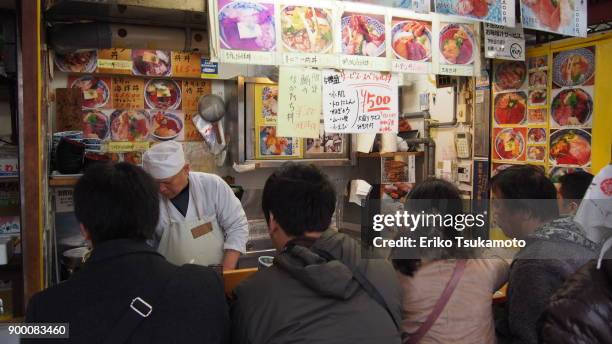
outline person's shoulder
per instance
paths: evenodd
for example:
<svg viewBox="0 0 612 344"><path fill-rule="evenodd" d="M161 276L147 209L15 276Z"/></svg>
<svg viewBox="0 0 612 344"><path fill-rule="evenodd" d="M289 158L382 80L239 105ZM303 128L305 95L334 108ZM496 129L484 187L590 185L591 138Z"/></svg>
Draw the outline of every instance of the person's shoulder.
<svg viewBox="0 0 612 344"><path fill-rule="evenodd" d="M186 287L195 286L200 286L203 284L217 286L222 286L221 278L217 272L211 268L204 266L197 265L193 264L185 264L177 268L175 279L173 278L176 282Z"/></svg>
<svg viewBox="0 0 612 344"><path fill-rule="evenodd" d="M215 174L202 172L190 172L190 174L194 177L199 179L202 181L207 182L205 183L220 184L225 183L225 181L219 176Z"/></svg>
<svg viewBox="0 0 612 344"><path fill-rule="evenodd" d="M268 268L261 269L237 285L233 292L238 299L243 302L251 299L256 300L262 300L267 294L272 292L274 288L282 284L284 280L292 278L274 265Z"/></svg>

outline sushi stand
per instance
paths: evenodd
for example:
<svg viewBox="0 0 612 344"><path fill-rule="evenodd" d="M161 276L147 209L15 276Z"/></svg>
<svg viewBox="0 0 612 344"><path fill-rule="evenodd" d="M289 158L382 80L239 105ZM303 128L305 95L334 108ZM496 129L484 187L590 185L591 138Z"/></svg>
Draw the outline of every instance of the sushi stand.
<svg viewBox="0 0 612 344"><path fill-rule="evenodd" d="M252 267L256 252L273 252L260 208L261 192L267 176L288 160L318 165L334 184L339 198L332 226L357 237L361 231L362 200L381 199L400 207L414 185L430 175L455 182L465 199L487 199L489 177L510 164L536 164L555 177L575 168L596 172L609 161L612 137L611 87L601 76L612 74L612 63L603 57L612 54L612 33L587 34L586 1L570 12L543 16L546 7L519 0L471 1L388 1L222 0L169 2L154 0L89 1L85 0L22 1L21 14L36 19L38 27L22 24L21 75L23 82L20 168L23 182L21 205L21 251L23 255L23 299L68 277L77 266L71 265L84 245L73 213L72 190L84 167L102 161L122 161L140 165L142 152L158 142L174 140L182 143L192 169L220 175L240 193L250 227L250 241L238 267ZM219 104L226 111L212 121L204 116L207 101ZM534 42L549 34L578 37L542 43Z"/></svg>

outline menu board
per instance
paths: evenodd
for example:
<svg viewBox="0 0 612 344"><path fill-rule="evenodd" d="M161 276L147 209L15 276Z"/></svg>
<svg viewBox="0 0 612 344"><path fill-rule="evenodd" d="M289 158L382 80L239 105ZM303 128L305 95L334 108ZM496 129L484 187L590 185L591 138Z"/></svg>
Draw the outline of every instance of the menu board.
<svg viewBox="0 0 612 344"><path fill-rule="evenodd" d="M436 13L463 17L500 25L514 27L515 23L515 0L435 0L435 9Z"/></svg>
<svg viewBox="0 0 612 344"><path fill-rule="evenodd" d="M386 43L385 10L377 7L371 8L361 6L358 12L349 3L344 3L341 9L341 15L336 32L342 33L335 36L338 41L336 42L337 46L341 47L341 53L339 67L347 69L360 69L379 70L384 71L389 70L389 61L386 57L387 50Z"/></svg>
<svg viewBox="0 0 612 344"><path fill-rule="evenodd" d="M131 109L143 109L145 101L144 92L145 89L144 84L144 80L140 78L130 77L118 77L112 79L113 89L112 95L114 108Z"/></svg>
<svg viewBox="0 0 612 344"><path fill-rule="evenodd" d="M131 55L133 64L132 71L134 75L146 76L163 77L172 76L172 63L170 51L160 50L133 49Z"/></svg>
<svg viewBox="0 0 612 344"><path fill-rule="evenodd" d="M182 108L184 113L185 123L185 141L199 141L203 140L202 136L193 123L193 117L197 112L197 106L199 97L206 95L211 93L211 82L207 80L182 80Z"/></svg>
<svg viewBox="0 0 612 344"><path fill-rule="evenodd" d="M110 49L97 50L97 59L96 64L98 74L99 73L112 74L131 74L133 65L131 49L115 48ZM96 54L78 52L73 54L73 55L68 64L74 66L74 61L78 61L82 63L87 63L86 61L96 58ZM63 71L78 72L82 72L87 73L94 72L96 68L87 68L84 70L67 70L58 64L59 69Z"/></svg>
<svg viewBox="0 0 612 344"><path fill-rule="evenodd" d="M522 61L509 61L495 60L493 67L493 129L492 152L493 159L511 162L523 162L528 160L528 156L534 158L528 152L532 154L538 153L542 154L546 152L545 141L545 134L543 140L544 144L534 148L533 141L527 136L531 131L531 125L527 119L528 112L527 103L528 81L527 64ZM538 156L540 163L544 163L545 156Z"/></svg>
<svg viewBox="0 0 612 344"><path fill-rule="evenodd" d="M56 66L62 71L74 73L91 73L95 71L98 66L98 51L94 50L80 50L75 52L65 53L56 53L54 60ZM111 54L106 50L101 50L101 58L104 63L112 65L116 60L105 61ZM112 50L116 52L116 49Z"/></svg>
<svg viewBox="0 0 612 344"><path fill-rule="evenodd" d="M158 78L148 79L136 77L100 77L89 75L69 76L67 85L72 89L78 89L81 96L82 109L80 122L87 151L103 151L102 145L103 141L124 142L163 141L169 140L188 141L201 140L201 137L193 125L191 118L197 107L197 96L210 93L210 82L202 80L190 80L184 81ZM189 114L185 114L181 109L184 90L187 94ZM114 147L122 152L134 148L126 145ZM186 86L183 91L183 81ZM107 150L113 150L108 145Z"/></svg>
<svg viewBox="0 0 612 344"><path fill-rule="evenodd" d="M269 65L275 65L275 54L277 47L277 33L276 29L277 23L277 10L273 1L269 0L239 1L225 0L216 0L214 4L217 16L214 21L216 27L219 62L232 63Z"/></svg>
<svg viewBox="0 0 612 344"><path fill-rule="evenodd" d="M90 75L76 76L72 75L68 77L68 88L77 88L81 90L82 98L82 107L88 109L98 109L102 108L106 109L112 107L112 94L111 90L112 85L110 77L101 77Z"/></svg>
<svg viewBox="0 0 612 344"><path fill-rule="evenodd" d="M254 88L255 103L254 107L255 139L256 137L255 154L256 159L277 159L302 158L301 139L293 137L281 137L277 135L278 101L278 85L257 84Z"/></svg>
<svg viewBox="0 0 612 344"><path fill-rule="evenodd" d="M432 27L432 23L428 16L394 11L394 15L391 18L391 26L390 37L391 43L387 50L389 56L392 56L391 69L393 72L406 73L415 73L426 74L431 72L432 52L433 42Z"/></svg>
<svg viewBox="0 0 612 344"><path fill-rule="evenodd" d="M398 133L398 84L397 75L378 72L350 71L336 71L328 70L323 72L323 108L325 127L325 131L331 133Z"/></svg>
<svg viewBox="0 0 612 344"><path fill-rule="evenodd" d="M319 138L319 132L321 113L321 73L319 70L289 67L281 67L279 74L279 92L277 122L277 131L279 135L288 137L315 138Z"/></svg>
<svg viewBox="0 0 612 344"><path fill-rule="evenodd" d="M179 77L198 78L201 76L201 56L199 53L187 52L177 52L173 51L171 54L172 75L175 77Z"/></svg>
<svg viewBox="0 0 612 344"><path fill-rule="evenodd" d="M571 36L587 37L587 1L557 0L520 0L521 20L523 27L536 30L545 31Z"/></svg>
<svg viewBox="0 0 612 344"><path fill-rule="evenodd" d="M588 167L591 163L591 133L594 114L594 109L595 59L595 45L581 48L554 52L552 66L552 84L550 112L550 165L557 166Z"/></svg>
<svg viewBox="0 0 612 344"><path fill-rule="evenodd" d="M434 70L435 74L466 76L473 76L475 73L475 63L479 58L479 44L477 32L479 25L473 22L454 22L443 17L435 17L439 19L433 21L434 43Z"/></svg>
<svg viewBox="0 0 612 344"><path fill-rule="evenodd" d="M340 34L334 31L336 27L334 21L336 8L334 2L322 0L315 3L305 0L283 0L279 6L278 14L280 23L278 28L280 32L277 36L280 40L281 63L285 65L295 65L319 67L336 67L338 63L338 57L335 53L334 44L334 35Z"/></svg>

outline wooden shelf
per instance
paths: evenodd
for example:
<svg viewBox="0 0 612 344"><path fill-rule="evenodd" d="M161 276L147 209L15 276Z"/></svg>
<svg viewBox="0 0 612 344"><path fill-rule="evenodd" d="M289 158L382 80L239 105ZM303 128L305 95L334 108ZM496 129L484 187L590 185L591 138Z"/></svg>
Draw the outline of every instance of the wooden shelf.
<svg viewBox="0 0 612 344"><path fill-rule="evenodd" d="M358 152L357 155L358 158L381 158L385 157L406 156L423 156L425 152L399 152L381 153L377 152L371 153L366 153Z"/></svg>
<svg viewBox="0 0 612 344"><path fill-rule="evenodd" d="M322 167L330 167L351 166L352 164L350 159L289 159L285 160L247 160L242 164L255 164L257 169L262 168L275 168L279 167L288 161L292 161L298 163L302 163L311 164Z"/></svg>
<svg viewBox="0 0 612 344"><path fill-rule="evenodd" d="M80 177L80 175L67 175L65 176L57 175L55 176L50 176L49 181L49 186L52 187L59 187L74 186Z"/></svg>

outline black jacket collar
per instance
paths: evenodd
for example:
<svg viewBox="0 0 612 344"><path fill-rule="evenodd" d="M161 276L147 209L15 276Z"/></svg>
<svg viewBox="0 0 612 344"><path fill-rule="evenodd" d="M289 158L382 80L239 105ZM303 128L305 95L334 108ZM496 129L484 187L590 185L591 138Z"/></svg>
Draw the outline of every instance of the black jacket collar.
<svg viewBox="0 0 612 344"><path fill-rule="evenodd" d="M144 253L160 255L155 249L146 244L146 242L129 239L117 239L96 244L93 249L91 255L87 261L93 263L129 254L140 253Z"/></svg>

